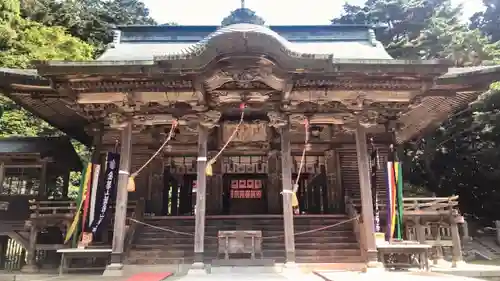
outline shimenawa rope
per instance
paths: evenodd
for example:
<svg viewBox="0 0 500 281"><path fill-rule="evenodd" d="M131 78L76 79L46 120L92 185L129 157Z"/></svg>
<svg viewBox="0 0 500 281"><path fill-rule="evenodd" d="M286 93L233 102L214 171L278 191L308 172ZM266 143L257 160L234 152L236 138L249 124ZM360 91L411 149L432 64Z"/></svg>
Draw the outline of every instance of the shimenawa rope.
<svg viewBox="0 0 500 281"><path fill-rule="evenodd" d="M157 226L137 220L129 217L128 219L133 222L149 227L160 230L176 234L188 236L194 236L194 234L192 233L187 232L177 231L173 229L165 227L161 227ZM294 236L297 236L316 232L328 229L359 219L359 215L354 217L353 217L343 221L330 225L310 230L299 232L294 233ZM269 236L265 236L261 238L263 239L275 239L285 237L284 233L283 235ZM213 239L218 239L218 237L212 236L207 236L205 235L206 238Z"/></svg>
<svg viewBox="0 0 500 281"><path fill-rule="evenodd" d="M172 121L172 125L167 138L157 151L136 171L129 176L129 180L127 185L127 189L130 193L131 192L135 191L135 178L143 169L149 165L152 160L162 151L166 145L171 139L178 124L177 120Z"/></svg>
<svg viewBox="0 0 500 281"><path fill-rule="evenodd" d="M235 136L244 120L244 113L245 105L243 102L240 106L241 113L239 122L234 130L224 145L221 149L213 158L209 160L206 166L205 172L207 176L212 176L213 173L212 166L216 161L218 158L226 148Z"/></svg>

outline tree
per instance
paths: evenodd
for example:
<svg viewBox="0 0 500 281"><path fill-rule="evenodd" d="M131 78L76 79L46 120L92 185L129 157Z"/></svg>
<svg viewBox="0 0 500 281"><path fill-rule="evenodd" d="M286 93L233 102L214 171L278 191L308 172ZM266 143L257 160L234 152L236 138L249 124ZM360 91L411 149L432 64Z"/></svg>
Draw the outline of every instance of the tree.
<svg viewBox="0 0 500 281"><path fill-rule="evenodd" d="M491 90L471 106L466 105L442 124L438 129L407 143L400 147L406 181L410 186L423 187L437 195L444 196L455 194L460 195L461 210L477 216L493 218L494 210L498 209L500 196L494 188L500 180L500 164L498 160L500 155L500 105L500 97L498 86L493 86ZM481 30L473 29L460 21L461 7L453 7L449 0L369 0L362 6L345 5L343 14L332 22L337 23L368 24L375 25L377 38L394 58L403 59L452 59L456 66L481 65L487 61L498 61L500 57L500 48L499 43L488 39Z"/></svg>
<svg viewBox="0 0 500 281"><path fill-rule="evenodd" d="M484 60L490 60L498 56L498 44L489 44L486 38L476 31L470 29L460 21L461 11L461 6L453 7L449 0L434 0L430 1L414 0L367 0L363 7L344 4L344 11L340 17L332 20L333 23L362 24L375 25L377 38L394 58L411 59L427 59L446 58L451 59L459 66L480 64Z"/></svg>
<svg viewBox="0 0 500 281"><path fill-rule="evenodd" d="M62 26L66 28L70 34L94 46L96 51L96 55L100 54L105 48L108 43L112 42L112 31L116 26L123 25L155 25L156 23L149 15L149 11L142 2L135 0L60 0L24 0L21 11L24 17L41 23L48 26Z"/></svg>
<svg viewBox="0 0 500 281"><path fill-rule="evenodd" d="M483 0L483 4L485 8L484 12L480 12L473 15L470 20L471 21L470 26L473 29L477 29L481 31L485 35L489 38L490 42L496 42L500 40L500 25L499 27L500 19L500 0Z"/></svg>

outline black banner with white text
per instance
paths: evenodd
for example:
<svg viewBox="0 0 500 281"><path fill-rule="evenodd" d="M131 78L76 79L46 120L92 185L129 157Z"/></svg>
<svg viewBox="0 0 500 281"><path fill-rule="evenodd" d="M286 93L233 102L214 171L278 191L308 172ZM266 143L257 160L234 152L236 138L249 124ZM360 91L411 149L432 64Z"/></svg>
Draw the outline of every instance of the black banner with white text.
<svg viewBox="0 0 500 281"><path fill-rule="evenodd" d="M96 199L94 209L94 215L93 219L90 224L92 232L95 236L98 232L102 222L106 220L108 215L109 211L110 204L116 195L118 176L120 156L119 154L109 152L107 155L106 165L106 169L104 175L104 180L100 182L100 183L96 191Z"/></svg>

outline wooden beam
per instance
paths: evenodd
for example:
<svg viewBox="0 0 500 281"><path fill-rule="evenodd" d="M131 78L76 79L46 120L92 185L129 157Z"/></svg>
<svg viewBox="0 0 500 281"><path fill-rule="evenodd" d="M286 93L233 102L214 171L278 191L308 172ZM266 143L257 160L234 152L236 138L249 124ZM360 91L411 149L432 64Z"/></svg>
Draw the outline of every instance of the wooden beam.
<svg viewBox="0 0 500 281"><path fill-rule="evenodd" d="M287 263L295 263L295 252L294 227L292 201L292 194L293 190L291 169L293 164L291 155L290 134L290 125L288 122L287 125L283 126L281 130L281 144L282 176L283 194L282 192L283 200L283 207L284 229L285 240L286 260Z"/></svg>
<svg viewBox="0 0 500 281"><path fill-rule="evenodd" d="M204 270L204 245L205 223L206 197L206 173L205 171L207 163L207 152L208 128L198 125L198 146L197 169L196 207L195 208L195 230L194 253L194 261L193 268L195 269Z"/></svg>
<svg viewBox="0 0 500 281"><path fill-rule="evenodd" d="M126 220L127 212L128 194L127 187L129 179L131 164L131 146L132 124L129 120L121 133L121 138L120 159L118 180L116 201L115 218L113 235L112 248L111 263L106 270L117 270L121 271L123 267L123 262L124 244L126 232Z"/></svg>
<svg viewBox="0 0 500 281"><path fill-rule="evenodd" d="M43 161L42 164L40 174L39 193L39 194L43 196L47 196L48 191L47 188L47 169L48 163L49 162L41 160Z"/></svg>
<svg viewBox="0 0 500 281"><path fill-rule="evenodd" d="M452 267L458 267L459 264L463 262L462 250L462 246L460 236L458 225L456 221L456 217L451 216L453 217L450 218L451 222L451 227L452 245L453 243L452 250Z"/></svg>
<svg viewBox="0 0 500 281"><path fill-rule="evenodd" d="M4 162L0 162L0 194L3 194L3 184L5 177L5 166Z"/></svg>
<svg viewBox="0 0 500 281"><path fill-rule="evenodd" d="M369 267L380 267L381 263L378 260L377 249L375 241L374 231L375 227L374 222L374 217L372 196L370 180L369 159L367 143L367 138L365 129L358 123L355 131L356 145L356 149L358 161L359 178L362 208L362 214L361 216L363 223L365 237L364 237L366 249L367 265Z"/></svg>

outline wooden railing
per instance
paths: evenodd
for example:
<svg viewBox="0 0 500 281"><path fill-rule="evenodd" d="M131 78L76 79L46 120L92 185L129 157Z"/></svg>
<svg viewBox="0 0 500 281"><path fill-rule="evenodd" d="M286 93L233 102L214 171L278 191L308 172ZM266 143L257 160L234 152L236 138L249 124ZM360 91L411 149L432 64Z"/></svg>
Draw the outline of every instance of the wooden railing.
<svg viewBox="0 0 500 281"><path fill-rule="evenodd" d="M31 211L30 218L34 219L39 218L61 217L65 217L72 218L76 211L76 205L74 201L65 201L49 200L45 201L41 200L40 201L34 200L29 201Z"/></svg>
<svg viewBox="0 0 500 281"><path fill-rule="evenodd" d="M346 195L345 200L345 210L349 218L349 219L353 219L352 222L353 228L355 235L360 247L361 252L363 259L366 259L366 250L367 252L366 244L364 240L365 235L364 234L364 227L358 212L354 204L352 199ZM359 219L354 219L354 218L358 218Z"/></svg>
<svg viewBox="0 0 500 281"><path fill-rule="evenodd" d="M453 251L453 261L461 260L461 247L457 225L463 221L463 217L461 217L457 208L458 204L458 196L452 196L448 197L423 197L403 198L403 205L404 230L405 232L404 239L414 241L433 246L434 260L442 258L444 252L443 247L451 247ZM361 203L359 199L351 199L346 197L346 206L349 216L354 216L355 212L361 210ZM386 212L387 202L382 200L378 205L381 214ZM364 237L362 232L364 230L362 222L359 225L359 236ZM363 241L360 239L360 246ZM385 219L385 216L380 217Z"/></svg>
<svg viewBox="0 0 500 281"><path fill-rule="evenodd" d="M424 216L449 215L458 205L458 196L451 196L449 197L413 197L403 198L403 211L405 216ZM387 206L387 200L381 200L378 205L379 209L382 213L386 212ZM361 199L353 199L352 202L356 208L361 208Z"/></svg>
<svg viewBox="0 0 500 281"><path fill-rule="evenodd" d="M64 201L52 200L30 200L29 202L31 211L30 218L35 218L61 216L66 216L73 217L76 211L76 202L68 200ZM137 210L138 201L129 201L127 205L127 214L133 214ZM111 213L114 213L115 205L113 201L110 206Z"/></svg>

